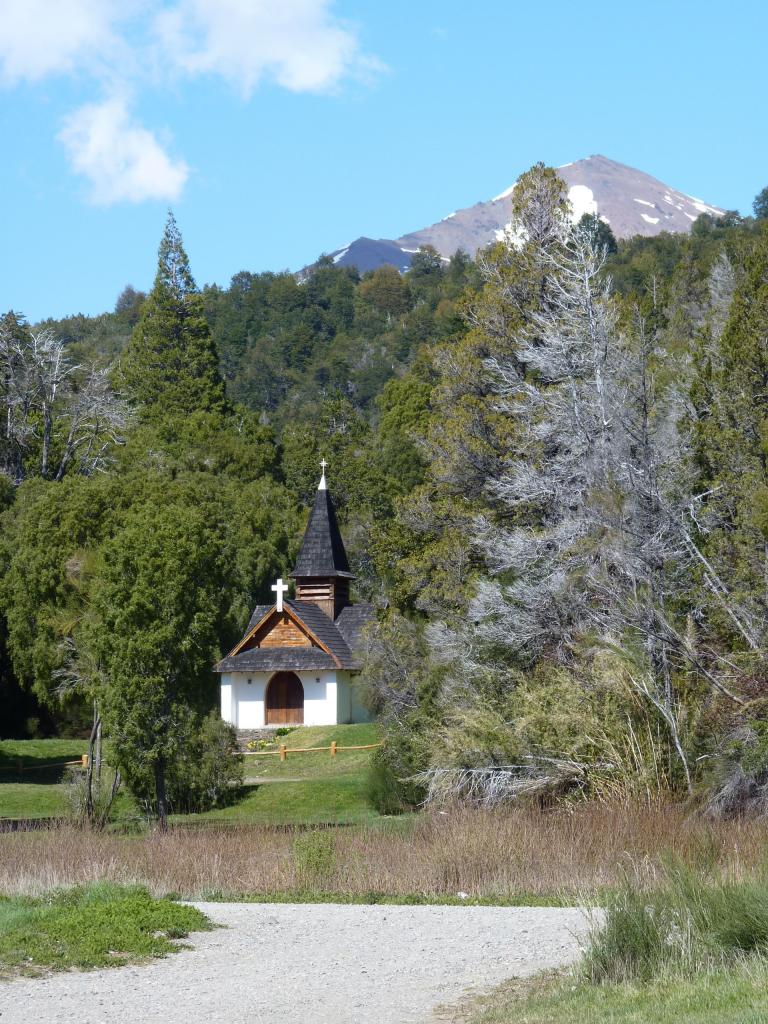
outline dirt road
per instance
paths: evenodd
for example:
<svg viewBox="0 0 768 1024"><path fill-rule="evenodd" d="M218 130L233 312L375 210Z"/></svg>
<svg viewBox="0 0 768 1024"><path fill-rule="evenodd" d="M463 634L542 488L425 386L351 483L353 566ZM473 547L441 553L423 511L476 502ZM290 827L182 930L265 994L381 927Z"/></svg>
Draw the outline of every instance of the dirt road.
<svg viewBox="0 0 768 1024"><path fill-rule="evenodd" d="M427 1024L436 1005L457 1002L467 991L485 991L507 978L523 976L574 961L590 923L578 909L542 908L215 904L197 904L221 929L190 935L191 949L145 965L0 983L0 1024L209 1024Z"/></svg>

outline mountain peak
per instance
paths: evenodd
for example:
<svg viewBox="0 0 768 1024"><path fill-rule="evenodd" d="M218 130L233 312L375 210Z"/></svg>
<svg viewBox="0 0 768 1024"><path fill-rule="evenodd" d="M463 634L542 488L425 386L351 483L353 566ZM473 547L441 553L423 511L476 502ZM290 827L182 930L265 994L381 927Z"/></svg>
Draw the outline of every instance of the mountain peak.
<svg viewBox="0 0 768 1024"><path fill-rule="evenodd" d="M586 213L595 214L608 223L618 239L637 235L652 236L665 231L677 233L686 232L701 214L722 215L724 211L668 185L648 174L600 154L594 154L556 169L567 185L575 221ZM453 212L429 227L408 233L393 241L363 239L333 254L334 261L344 265L356 265L362 272L388 262L402 270L410 264L411 254L424 246L431 245L447 260L460 248L471 255L501 237L511 218L511 197L515 182L493 198Z"/></svg>

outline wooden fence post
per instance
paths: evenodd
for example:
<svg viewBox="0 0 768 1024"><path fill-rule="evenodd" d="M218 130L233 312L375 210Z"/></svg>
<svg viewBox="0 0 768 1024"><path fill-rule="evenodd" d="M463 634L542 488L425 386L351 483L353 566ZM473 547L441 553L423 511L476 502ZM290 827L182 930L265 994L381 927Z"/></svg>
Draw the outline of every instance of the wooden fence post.
<svg viewBox="0 0 768 1024"><path fill-rule="evenodd" d="M88 769L89 765L89 756L87 753L82 755L81 760L81 765L83 769Z"/></svg>
<svg viewBox="0 0 768 1024"><path fill-rule="evenodd" d="M280 744L279 751L280 757L280 761L283 762L286 760L286 754L287 756L286 748L285 744Z"/></svg>
<svg viewBox="0 0 768 1024"><path fill-rule="evenodd" d="M330 750L330 757L336 757L337 753L337 741L331 741Z"/></svg>

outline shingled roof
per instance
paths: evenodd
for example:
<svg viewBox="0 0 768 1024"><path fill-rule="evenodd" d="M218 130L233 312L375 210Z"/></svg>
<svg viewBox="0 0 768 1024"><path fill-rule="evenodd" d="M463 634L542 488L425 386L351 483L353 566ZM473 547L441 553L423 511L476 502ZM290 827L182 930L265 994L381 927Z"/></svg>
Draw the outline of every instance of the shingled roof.
<svg viewBox="0 0 768 1024"><path fill-rule="evenodd" d="M353 578L338 523L333 503L323 477L321 484L317 491L313 507L294 569L291 575L295 578L318 577L340 577Z"/></svg>
<svg viewBox="0 0 768 1024"><path fill-rule="evenodd" d="M360 667L357 650L362 629L374 614L373 605L363 603L344 607L334 623L323 610L311 601L285 601L285 605L318 641L328 649L329 653L318 647L293 647L287 648L271 647L253 648L224 658L215 667L217 672L232 672L329 669L338 668L355 670ZM254 611L245 636L275 607L260 605Z"/></svg>
<svg viewBox="0 0 768 1024"><path fill-rule="evenodd" d="M333 669L338 668L333 658L318 647L294 648L278 648L270 647L251 649L234 656L225 657L214 667L217 672L292 671Z"/></svg>
<svg viewBox="0 0 768 1024"><path fill-rule="evenodd" d="M346 642L354 657L359 647L362 631L367 624L372 621L375 615L375 610L372 604L365 602L361 602L345 606L340 612L335 621L334 625Z"/></svg>

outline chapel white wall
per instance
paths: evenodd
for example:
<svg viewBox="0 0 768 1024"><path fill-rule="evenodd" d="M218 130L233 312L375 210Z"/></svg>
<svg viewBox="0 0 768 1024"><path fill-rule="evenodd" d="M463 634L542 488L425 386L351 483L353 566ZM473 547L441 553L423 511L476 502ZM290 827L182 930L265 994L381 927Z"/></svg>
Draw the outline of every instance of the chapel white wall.
<svg viewBox="0 0 768 1024"><path fill-rule="evenodd" d="M304 724L317 726L370 721L370 716L357 699L348 672L334 670L297 672L304 689ZM273 672L253 672L249 673L223 673L221 679L221 715L224 720L240 729L254 729L263 728L265 724L265 701L266 689Z"/></svg>

